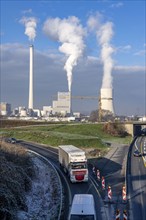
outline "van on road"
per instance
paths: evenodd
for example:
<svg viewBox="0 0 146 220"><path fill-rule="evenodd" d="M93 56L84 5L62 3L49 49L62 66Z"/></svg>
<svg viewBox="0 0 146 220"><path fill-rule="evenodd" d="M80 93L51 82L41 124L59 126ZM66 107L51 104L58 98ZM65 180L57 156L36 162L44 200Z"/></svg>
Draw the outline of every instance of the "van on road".
<svg viewBox="0 0 146 220"><path fill-rule="evenodd" d="M75 194L73 200L69 216L69 220L96 220L95 204L93 195L91 194Z"/></svg>

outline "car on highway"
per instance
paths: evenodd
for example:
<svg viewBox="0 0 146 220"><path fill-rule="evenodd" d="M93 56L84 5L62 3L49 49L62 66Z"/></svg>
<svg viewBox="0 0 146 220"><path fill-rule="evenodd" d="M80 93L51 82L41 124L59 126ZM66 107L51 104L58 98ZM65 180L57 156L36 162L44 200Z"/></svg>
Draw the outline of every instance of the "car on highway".
<svg viewBox="0 0 146 220"><path fill-rule="evenodd" d="M144 141L143 150L143 156L146 156L146 141Z"/></svg>
<svg viewBox="0 0 146 220"><path fill-rule="evenodd" d="M13 144L17 143L17 140L14 138L8 138L7 141L8 143L12 143Z"/></svg>
<svg viewBox="0 0 146 220"><path fill-rule="evenodd" d="M146 128L143 128L141 131L141 135L144 136L146 136Z"/></svg>
<svg viewBox="0 0 146 220"><path fill-rule="evenodd" d="M138 149L136 149L133 154L135 157L139 157L143 155L142 154Z"/></svg>
<svg viewBox="0 0 146 220"><path fill-rule="evenodd" d="M73 200L70 213L68 220L96 220L95 204L93 195L91 194L75 194Z"/></svg>

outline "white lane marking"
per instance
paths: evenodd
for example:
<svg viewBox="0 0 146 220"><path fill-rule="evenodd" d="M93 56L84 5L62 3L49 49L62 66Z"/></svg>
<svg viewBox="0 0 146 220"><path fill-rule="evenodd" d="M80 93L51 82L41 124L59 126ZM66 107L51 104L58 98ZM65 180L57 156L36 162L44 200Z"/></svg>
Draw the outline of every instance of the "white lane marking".
<svg viewBox="0 0 146 220"><path fill-rule="evenodd" d="M146 156L142 156L144 164L145 168L146 166Z"/></svg>
<svg viewBox="0 0 146 220"><path fill-rule="evenodd" d="M144 163L145 168L146 166L146 156L142 156L143 161ZM141 143L141 152L142 152L146 153L144 152L146 151L142 150L142 147L145 147L145 143L144 141L144 146L142 145L142 141Z"/></svg>
<svg viewBox="0 0 146 220"><path fill-rule="evenodd" d="M135 147L138 151L137 140L139 139L136 139L135 143Z"/></svg>

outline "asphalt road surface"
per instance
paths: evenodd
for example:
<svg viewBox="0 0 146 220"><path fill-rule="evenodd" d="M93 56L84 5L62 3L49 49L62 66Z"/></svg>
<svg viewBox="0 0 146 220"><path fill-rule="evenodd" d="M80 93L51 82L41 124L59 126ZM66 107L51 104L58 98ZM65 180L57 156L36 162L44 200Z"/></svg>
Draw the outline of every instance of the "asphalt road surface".
<svg viewBox="0 0 146 220"><path fill-rule="evenodd" d="M146 157L145 153L143 156L138 157L134 157L133 152L138 149L143 155L144 151L144 148L146 140L146 137L138 137L132 147L131 156L130 172L129 179L130 188L129 192L130 196L129 200L130 206L130 219L133 220L146 220Z"/></svg>
<svg viewBox="0 0 146 220"><path fill-rule="evenodd" d="M114 213L116 209L120 209L122 213L126 206L122 204L122 186L125 182L126 157L128 152L129 147L122 145L117 145L111 149L107 156L100 159L95 158L95 159L89 161L89 171L90 175L88 183L78 183L74 184L70 182L66 174L66 182L70 189L71 193L71 199L67 199L68 195L66 194L67 201L66 205L70 207L72 199L75 194L82 193L86 193L93 194L95 202L97 220L108 220L115 219ZM58 150L53 148L54 154L51 148L46 149L42 148L39 144L31 144L23 141L23 145L24 145L30 149L34 150L50 159L54 163L59 166L58 159L58 154L57 156ZM92 169L93 163L96 168L100 170L101 176L104 176L106 185L103 191L102 188L101 181L97 181L97 176L93 174ZM112 189L112 202L108 204L107 193L108 185L110 185ZM68 215L67 209L64 217ZM66 184L62 182L63 185Z"/></svg>
<svg viewBox="0 0 146 220"><path fill-rule="evenodd" d="M62 220L67 219L69 209L70 209L72 201L74 194L80 194L84 193L93 194L95 202L95 205L97 220L99 220L103 219L102 215L103 217L104 215L104 220L108 220L108 217L107 219L106 214L102 206L103 206L101 198L97 188L98 187L97 182L92 176L92 172L87 183L77 183L75 184L70 182L70 181L67 175L65 174L66 181L64 182L62 178L62 183L66 189L69 187L70 189L71 194L71 198L69 200L68 197L68 193L66 190L65 195L66 199L65 200L65 204L67 200L67 202L66 206L68 206L69 207L65 210L64 211L64 216L60 219ZM32 150L36 151L42 155L49 159L57 165L59 169L58 156L58 150L56 149L49 148L49 147L46 149L42 147L38 144L33 144L26 142L21 142L22 145ZM68 184L68 187L67 186Z"/></svg>

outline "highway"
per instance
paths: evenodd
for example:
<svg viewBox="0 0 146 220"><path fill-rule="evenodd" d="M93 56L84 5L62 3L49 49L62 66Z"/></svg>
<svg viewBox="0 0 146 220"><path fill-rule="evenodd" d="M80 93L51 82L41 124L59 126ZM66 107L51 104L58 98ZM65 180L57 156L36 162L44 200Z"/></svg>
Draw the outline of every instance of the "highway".
<svg viewBox="0 0 146 220"><path fill-rule="evenodd" d="M34 144L27 142L21 141L21 145L42 155L51 161L58 170L62 183L62 187L64 188L65 200L65 208L62 219L67 219L67 218L74 194L82 193L86 193L93 194L95 202L97 220L109 220L114 219L116 209L120 209L121 214L126 207L127 211L127 204L122 204L122 198L121 200L122 190L122 186L125 182L125 173L126 161L125 157L127 154L129 148L126 146L116 146L111 152L108 158L102 158L102 160L97 162L95 158L95 164L97 164L96 168L100 169L101 175L105 177L106 185L104 190L102 190L101 181L97 181L97 176L93 174L92 169L92 159L89 163L89 181L86 183L77 183L75 184L71 183L69 179L65 173L60 170L58 159L58 149L47 146L47 148L43 147L38 144ZM107 198L107 190L109 183L112 188L112 193L113 195L110 204Z"/></svg>
<svg viewBox="0 0 146 220"><path fill-rule="evenodd" d="M130 163L129 170L126 172L128 172L128 176L129 198L130 209L129 212L130 216L130 220L146 220L146 157L145 153L143 156L138 157L134 157L133 152L138 149L142 154L143 154L146 141L146 137L142 136L137 138L132 146L130 154L130 159L129 157Z"/></svg>
<svg viewBox="0 0 146 220"><path fill-rule="evenodd" d="M63 214L62 219L67 219L67 218L74 194L83 193L89 193L93 194L95 200L96 212L97 220L110 220L115 218L115 213L117 209L120 210L120 215L122 219L122 211L126 209L128 216L128 220L146 220L146 136L141 136L134 139L130 147L124 146L117 146L110 151L110 156L104 158L100 161L95 159L94 162L91 159L89 162L89 179L88 183L78 183L74 184L70 182L67 176L64 172L60 171L58 160L58 149L49 147L46 148L38 144L34 144L23 142L21 144L26 147L37 152L52 161L57 168L61 178L62 184L64 188L65 198L65 210ZM97 176L93 174L92 169L93 164L95 165L96 169L100 169L101 175L105 177L106 186L105 190L102 190L101 181L97 181ZM122 185L126 184L128 191L127 199L127 203L124 204L122 200ZM107 197L107 188L109 184L112 189L112 199L109 204ZM138 150L143 156L135 157L134 154L134 150ZM126 168L126 163L128 160L127 171ZM127 177L125 180L125 173Z"/></svg>
<svg viewBox="0 0 146 220"><path fill-rule="evenodd" d="M62 218L61 217L62 220L67 219L70 207L71 207L71 205L74 194L82 193L86 193L93 194L95 202L96 212L97 220L102 220L100 219L108 220L108 216L107 216L103 206L102 200L97 188L98 187L97 182L93 177L91 172L91 174L89 180L87 183L77 183L75 184L70 182L68 176L61 171L60 168L58 160L58 151L56 148L52 148L48 146L47 148L43 147L38 144L30 144L32 143L22 141L21 144L23 146L40 154L50 160L58 170L62 183L62 187L64 188L65 200L64 210Z"/></svg>

